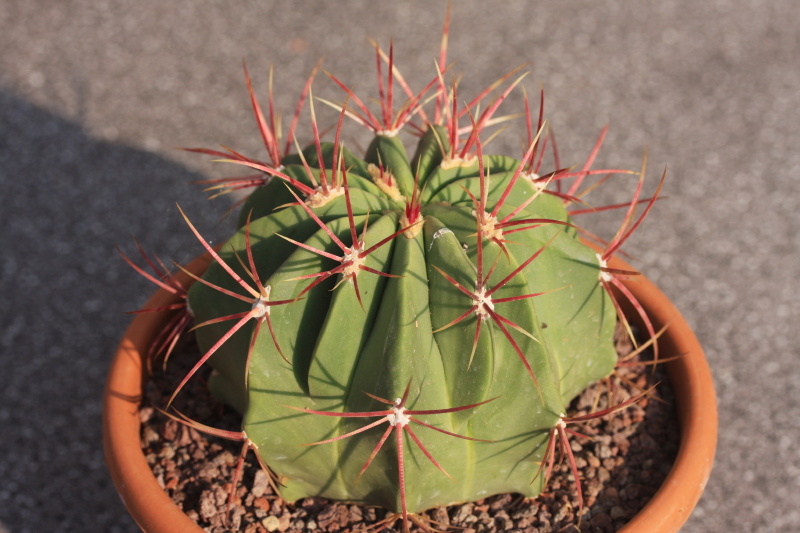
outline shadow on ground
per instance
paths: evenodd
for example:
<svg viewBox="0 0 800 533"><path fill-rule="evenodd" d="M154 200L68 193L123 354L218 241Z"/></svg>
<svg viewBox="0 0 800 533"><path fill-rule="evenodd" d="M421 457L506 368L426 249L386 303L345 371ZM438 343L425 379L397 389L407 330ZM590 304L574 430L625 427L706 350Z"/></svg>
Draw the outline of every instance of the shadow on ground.
<svg viewBox="0 0 800 533"><path fill-rule="evenodd" d="M154 289L124 263L113 248L118 243L130 254L135 254L131 234L165 260L187 261L201 250L178 214L175 204L178 200L190 216L210 207L198 187L187 183L204 177L154 153L93 139L79 124L45 111L8 92L0 91L0 330L0 531L14 532L139 531L120 502L104 465L101 438L101 399L103 384L113 350L129 319L123 312L138 308ZM198 226L210 238L230 232L230 221L218 226L216 222L227 206L224 201L212 205L212 216Z"/></svg>

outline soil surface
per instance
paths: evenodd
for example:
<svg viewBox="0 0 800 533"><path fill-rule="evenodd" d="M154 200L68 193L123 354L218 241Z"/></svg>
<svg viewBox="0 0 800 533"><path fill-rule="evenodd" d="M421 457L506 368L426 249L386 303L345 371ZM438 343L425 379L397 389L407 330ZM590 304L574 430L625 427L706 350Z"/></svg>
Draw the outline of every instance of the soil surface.
<svg viewBox="0 0 800 533"><path fill-rule="evenodd" d="M579 502L573 476L567 459L555 468L545 492L533 500L517 494L501 494L470 503L430 509L418 517L432 530L455 529L468 533L511 531L526 533L577 532L606 533L617 531L651 499L670 470L679 446L679 426L674 412L672 390L660 365L653 374L651 365L631 364L650 357L646 353L620 365L611 377L592 386L572 402L568 416L579 416L618 404L660 382L656 390L637 403L606 417L571 427L589 438L569 437L582 484L584 503L580 530L577 525ZM166 373L158 370L146 389L147 402L140 408L142 448L158 482L182 510L208 532L243 531L247 533L316 531L321 532L375 531L388 516L386 510L314 498L285 503L274 493L253 452L247 454L227 523L225 517L231 482L242 448L240 443L209 436L170 419L151 406L163 406L176 386L200 355L190 334L170 359ZM215 401L206 390L204 378L210 370L204 369L201 376L190 381L173 404L178 410L195 421L216 428L239 432L241 417L231 409ZM622 359L632 351L632 345L618 327L616 348ZM383 531L400 531L402 522L398 521ZM423 531L417 524L412 530Z"/></svg>

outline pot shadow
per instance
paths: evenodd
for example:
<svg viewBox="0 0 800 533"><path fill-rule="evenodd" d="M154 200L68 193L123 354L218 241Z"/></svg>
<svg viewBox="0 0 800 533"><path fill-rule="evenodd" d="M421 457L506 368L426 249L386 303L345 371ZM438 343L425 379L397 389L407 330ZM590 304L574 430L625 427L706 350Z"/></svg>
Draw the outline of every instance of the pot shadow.
<svg viewBox="0 0 800 533"><path fill-rule="evenodd" d="M0 90L0 279L0 401L0 421L4 434L0 441L0 520L10 531L139 531L117 496L104 464L101 439L101 412L103 383L115 348L130 318L122 312L137 309L156 288L127 266L113 248L118 242L130 257L138 257L130 237L134 233L146 248L166 260L185 262L202 251L175 207L176 199L207 238L230 234L234 221L216 224L228 205L225 201L208 202L192 182L206 177L152 152L93 138L80 124L42 109L9 92ZM201 210L212 215L199 220Z"/></svg>

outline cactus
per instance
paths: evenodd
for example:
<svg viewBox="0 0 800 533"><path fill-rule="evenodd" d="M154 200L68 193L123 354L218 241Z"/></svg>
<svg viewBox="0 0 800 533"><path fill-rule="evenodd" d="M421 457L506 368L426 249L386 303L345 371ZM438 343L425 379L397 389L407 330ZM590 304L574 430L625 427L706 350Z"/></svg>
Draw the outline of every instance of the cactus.
<svg viewBox="0 0 800 533"><path fill-rule="evenodd" d="M494 115L524 75L511 82L478 116L472 116L479 103L516 73L515 69L460 109L456 85L445 85L447 28L437 72L426 88L414 94L395 67L392 46L387 55L375 44L381 109L378 117L345 84L329 75L346 93L343 105L325 101L340 111L333 142L321 142L310 88L320 66L316 66L301 95L283 152L273 116L270 72L269 119L261 111L245 67L246 81L257 122L271 161L262 163L231 150L190 149L253 169L254 175L208 182L216 194L249 188L241 207L236 235L215 251L186 218L188 225L215 261L188 291L182 313L163 331L158 349L170 348L192 313L202 357L173 394L172 399L201 366L211 364L210 391L243 414L242 431L214 433L245 442L243 452L253 449L286 500L316 496L382 506L402 516L407 529L410 512L505 492L536 496L542 489L558 445L569 455L568 436L566 405L589 384L610 374L617 362L612 337L620 306L610 287L618 287L638 308L654 345L657 336L643 311L618 280L638 273L608 268L607 263L654 205L656 198L640 199L645 170L591 169L606 130L580 170L561 168L554 135L543 118L543 93L535 128L526 96L527 148L520 159L484 153L483 129L509 118ZM620 232L599 253L584 243L572 217L598 209L586 207L579 189L587 175L638 174L634 196L628 207ZM375 133L362 159L340 142L346 115ZM312 118L313 143L301 150L293 135L307 96ZM157 276L147 274L122 254L141 273L176 294L179 289L163 267L145 257ZM399 132L405 128L420 138L410 158ZM548 143L552 150L555 170L539 174ZM393 107L395 81L408 97L396 114ZM435 100L432 118L425 112L426 103ZM637 220L636 206L647 205Z"/></svg>

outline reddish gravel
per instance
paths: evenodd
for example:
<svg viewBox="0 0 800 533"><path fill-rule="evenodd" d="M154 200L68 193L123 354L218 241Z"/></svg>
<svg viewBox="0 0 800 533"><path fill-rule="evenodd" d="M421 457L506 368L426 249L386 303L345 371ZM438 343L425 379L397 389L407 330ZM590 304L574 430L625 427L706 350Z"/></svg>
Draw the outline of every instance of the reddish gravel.
<svg viewBox="0 0 800 533"><path fill-rule="evenodd" d="M291 504L274 495L252 452L247 457L243 477L237 489L229 526L225 526L224 518L231 478L240 450L240 444L207 436L167 418L152 407L144 406L140 409L142 447L156 478L179 507L208 532L243 531L247 533L317 531L323 532L356 531L381 521L387 515L385 510L335 502L319 498L308 498ZM613 382L614 405L661 381L656 391L658 399L645 398L637 404L604 419L587 422L578 430L594 440L575 438L571 444L583 484L584 512L580 532L607 533L617 531L649 501L669 472L679 446L679 427L672 407L673 397L664 372L659 368L653 376L649 366L618 367ZM474 502L429 510L422 517L439 530L445 525L457 526L465 533L489 533L497 531L515 531L526 533L578 532L575 524L578 505L573 477L565 460L552 476L546 492L533 500L514 494L502 494ZM232 410L216 402L209 396L202 379L194 379L174 403L181 412L206 425L240 431L240 417ZM171 392L198 356L193 340L188 340L178 354L173 355L166 373L159 372L147 386L147 398L151 405L163 405ZM571 404L569 416L576 416L607 407L610 394L607 382L590 387ZM631 352L631 347L618 333L617 351L623 356Z"/></svg>

